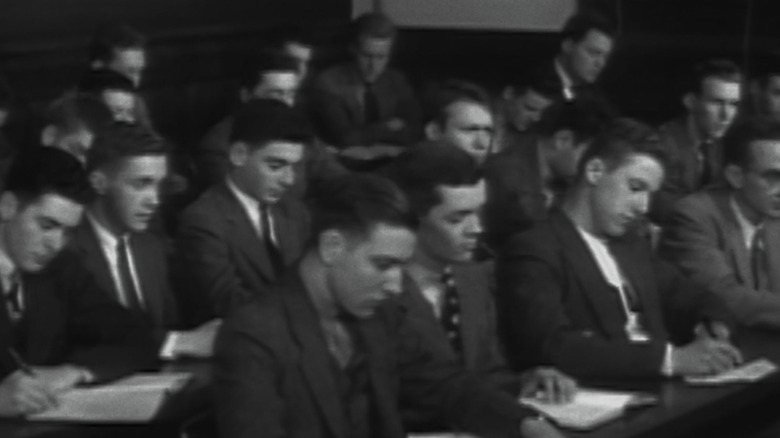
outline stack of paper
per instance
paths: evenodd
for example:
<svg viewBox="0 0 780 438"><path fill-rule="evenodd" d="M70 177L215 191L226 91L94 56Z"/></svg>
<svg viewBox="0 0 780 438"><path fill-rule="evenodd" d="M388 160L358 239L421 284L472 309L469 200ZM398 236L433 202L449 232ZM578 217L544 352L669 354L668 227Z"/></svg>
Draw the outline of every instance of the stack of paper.
<svg viewBox="0 0 780 438"><path fill-rule="evenodd" d="M589 389L580 389L569 403L560 404L546 403L534 398L521 398L519 402L534 409L547 418L553 421L560 426L572 429L585 430L593 428L621 416L627 407L655 402L655 398L646 394L608 391Z"/></svg>
<svg viewBox="0 0 780 438"><path fill-rule="evenodd" d="M741 382L754 382L776 371L777 369L776 365L766 359L758 359L745 364L740 367L727 371L723 373L711 376L692 376L685 379L688 383L700 385L714 385Z"/></svg>
<svg viewBox="0 0 780 438"><path fill-rule="evenodd" d="M27 417L31 420L48 421L111 423L134 423L150 421L158 411L168 395L180 389L192 376L188 373L155 374L149 373L135 375L104 385L72 389L60 395L58 399L59 403L56 408Z"/></svg>

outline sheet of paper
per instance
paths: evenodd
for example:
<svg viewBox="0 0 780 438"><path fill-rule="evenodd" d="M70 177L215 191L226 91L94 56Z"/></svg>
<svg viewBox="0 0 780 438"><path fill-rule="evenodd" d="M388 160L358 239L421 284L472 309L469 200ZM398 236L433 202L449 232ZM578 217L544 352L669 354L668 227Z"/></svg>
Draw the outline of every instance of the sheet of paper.
<svg viewBox="0 0 780 438"><path fill-rule="evenodd" d="M769 360L762 358L745 364L739 367L717 375L709 376L693 376L684 378L687 383L698 385L716 385L741 382L753 382L761 379L777 370L777 366Z"/></svg>
<svg viewBox="0 0 780 438"><path fill-rule="evenodd" d="M580 389L570 403L560 404L545 403L533 398L520 398L521 403L534 409L562 427L585 430L590 429L620 416L627 406L631 405L637 394L628 392L605 391L590 389Z"/></svg>
<svg viewBox="0 0 780 438"><path fill-rule="evenodd" d="M29 420L95 423L134 423L150 421L158 411L168 395L180 389L192 376L188 373L146 373L133 375L105 385L72 389L59 396L59 404L56 408L28 417Z"/></svg>

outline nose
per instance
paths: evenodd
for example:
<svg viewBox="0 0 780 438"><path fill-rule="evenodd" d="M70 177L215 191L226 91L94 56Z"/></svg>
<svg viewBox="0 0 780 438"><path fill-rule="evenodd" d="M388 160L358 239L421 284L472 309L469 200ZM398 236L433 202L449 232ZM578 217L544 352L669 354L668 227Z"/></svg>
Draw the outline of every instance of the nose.
<svg viewBox="0 0 780 438"><path fill-rule="evenodd" d="M155 209L159 206L160 202L160 187L158 186L151 190L150 191L147 197L147 201L148 205L155 208Z"/></svg>
<svg viewBox="0 0 780 438"><path fill-rule="evenodd" d="M402 291L402 270L400 266L389 270L387 276L384 286L383 290L388 298L400 295Z"/></svg>
<svg viewBox="0 0 780 438"><path fill-rule="evenodd" d="M475 215L469 219L466 225L466 229L465 230L468 236L473 236L481 234L483 232L482 221L478 215Z"/></svg>
<svg viewBox="0 0 780 438"><path fill-rule="evenodd" d="M65 245L67 241L67 235L62 231L56 231L48 236L48 238L45 242L46 248L50 253L56 253L60 251Z"/></svg>
<svg viewBox="0 0 780 438"><path fill-rule="evenodd" d="M638 214L643 215L647 213L649 209L650 198L649 194L641 194L637 200L635 208L635 212Z"/></svg>
<svg viewBox="0 0 780 438"><path fill-rule="evenodd" d="M295 180L295 171L292 166L290 166L283 170L280 181L284 187L291 187Z"/></svg>

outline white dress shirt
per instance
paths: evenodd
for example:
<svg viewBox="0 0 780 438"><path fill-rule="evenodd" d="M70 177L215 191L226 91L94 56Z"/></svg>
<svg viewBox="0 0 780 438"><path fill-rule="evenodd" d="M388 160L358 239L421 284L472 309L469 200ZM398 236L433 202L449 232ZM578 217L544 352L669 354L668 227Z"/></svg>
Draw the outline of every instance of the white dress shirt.
<svg viewBox="0 0 780 438"><path fill-rule="evenodd" d="M227 185L229 189L237 199L245 212L257 235L260 239L264 239L262 222L263 218L260 213L260 203L255 199L237 187L233 181L227 176ZM269 215L268 217L271 233L270 240L276 245L278 242L273 221L273 217Z"/></svg>

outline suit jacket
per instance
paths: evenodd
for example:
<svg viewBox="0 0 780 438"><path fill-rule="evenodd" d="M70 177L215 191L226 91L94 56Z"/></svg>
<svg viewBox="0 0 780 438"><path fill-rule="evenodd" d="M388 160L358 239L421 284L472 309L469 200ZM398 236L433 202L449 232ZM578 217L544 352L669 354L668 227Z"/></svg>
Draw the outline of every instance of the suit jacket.
<svg viewBox="0 0 780 438"><path fill-rule="evenodd" d="M177 240L177 280L187 286L180 297L182 308L191 324L203 322L216 316L223 317L231 307L241 305L253 296L265 293L277 277L263 243L257 234L241 204L224 181L209 189L182 213ZM279 248L285 265L289 265L300 256L309 232L308 212L300 201L288 196L273 207L272 211Z"/></svg>
<svg viewBox="0 0 780 438"><path fill-rule="evenodd" d="M664 225L672 211L676 202L681 198L702 188L702 175L699 157L699 144L692 138L687 115L666 123L659 128L659 133L661 140L661 145L666 155L665 176L663 186L655 195L651 206L650 217L654 222ZM722 147L720 141L713 143L713 149L708 155L707 167L715 180L719 180L722 167Z"/></svg>
<svg viewBox="0 0 780 438"><path fill-rule="evenodd" d="M775 326L780 325L780 269L780 230L780 221L768 219L764 225L766 234L765 247L769 265L769 290L756 290L752 272L750 251L745 245L740 226L730 204L731 192L726 189L710 189L683 198L677 205L663 231L659 251L665 258L679 266L685 274L725 301L740 322L749 325L771 323Z"/></svg>
<svg viewBox="0 0 780 438"><path fill-rule="evenodd" d="M548 220L511 240L502 255L499 276L499 307L506 324L508 353L515 366L522 363L518 355L536 358L543 363L550 363L567 373L583 377L646 377L659 376L667 342L684 343L692 339L692 327L704 317L730 322L729 316L720 300L702 290L686 279L672 266L662 261L653 254L647 241L632 235L611 243L610 249L627 280L631 283L643 306L643 322L652 339L647 343L630 342L624 330L625 318L618 293L608 284L585 242L569 218L562 211L556 211Z"/></svg>
<svg viewBox="0 0 780 438"><path fill-rule="evenodd" d="M230 115L211 128L198 146L197 160L202 180L209 185L216 184L223 181L229 170L229 156L230 136L234 117ZM315 188L325 180L345 174L346 170L339 162L334 155L330 153L322 142L316 140L311 144L307 146L303 165L298 166L295 181L292 192L301 196L307 193L307 189Z"/></svg>
<svg viewBox="0 0 780 438"><path fill-rule="evenodd" d="M155 333L158 340L163 340L166 332L179 326L179 312L170 281L167 254L164 242L157 236L148 232L132 234L129 239L129 246L133 255L133 261L144 302L147 321ZM110 267L101 247L95 230L90 221L85 218L76 230L70 243L72 247L81 257L86 268L92 273L98 286L112 301L121 304L119 292L111 274Z"/></svg>
<svg viewBox="0 0 780 438"><path fill-rule="evenodd" d="M244 307L238 308L227 318L217 340L215 359L215 381L217 416L221 436L237 438L262 436L266 437L309 438L322 437L345 438L350 436L343 404L338 392L331 359L317 313L297 272L292 270L273 292ZM453 361L429 350L406 321L405 310L394 301L379 309L374 316L357 322L356 333L364 345L369 385L369 403L375 413L373 428L377 438L401 438L405 436L399 413L399 400L461 429L484 437L514 436L519 434L519 423L528 414L513 399L482 386Z"/></svg>
<svg viewBox="0 0 780 438"><path fill-rule="evenodd" d="M351 62L335 66L323 72L315 81L312 89L310 106L313 119L323 139L336 147L361 146L368 146L379 143L407 145L419 140L421 136L422 117L419 105L412 89L404 76L399 72L389 69L382 73L372 86L378 102L379 123L366 124L362 102L359 100L363 89L363 84L355 65ZM394 118L400 118L406 123L406 127L399 131L391 131L383 124Z"/></svg>
<svg viewBox="0 0 780 438"><path fill-rule="evenodd" d="M538 137L530 133L513 133L511 144L507 144L499 153L489 156L485 165L485 175L488 188L488 198L485 208L485 220L487 241L496 248L513 234L529 228L537 221L545 218L548 214L543 191L543 184L539 160L539 154L537 145ZM510 137L508 128L506 137Z"/></svg>
<svg viewBox="0 0 780 438"><path fill-rule="evenodd" d="M99 381L113 379L138 370L155 366L157 356L156 345L150 333L126 310L108 298L108 294L100 289L76 253L66 249L43 270L37 273L22 275L22 288L25 302L23 318L13 327L4 306L0 307L0 381L16 370L18 365L9 352L11 347L16 348L26 362L32 365L55 365L69 363L85 367L91 371Z"/></svg>
<svg viewBox="0 0 780 438"><path fill-rule="evenodd" d="M516 395L519 391L519 381L509 369L503 353L503 347L499 341L493 291L493 263L469 263L453 266L453 273L460 305L460 331L463 344L462 362L466 369L472 370L488 377L495 386ZM411 323L419 330L420 336L430 344L432 349L440 351L442 355L457 357L451 346L446 334L431 305L426 299L416 283L410 276L406 275L404 279L404 292L400 300L409 311L408 316Z"/></svg>

